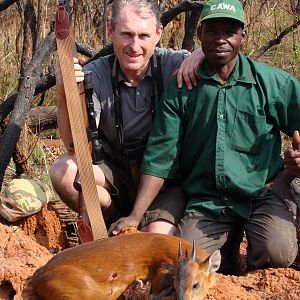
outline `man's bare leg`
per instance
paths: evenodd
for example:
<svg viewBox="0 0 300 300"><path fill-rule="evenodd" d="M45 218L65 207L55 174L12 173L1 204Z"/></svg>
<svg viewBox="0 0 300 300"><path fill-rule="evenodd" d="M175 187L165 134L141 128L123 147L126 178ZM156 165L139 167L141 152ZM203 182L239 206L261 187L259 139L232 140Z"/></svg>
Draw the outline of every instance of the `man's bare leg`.
<svg viewBox="0 0 300 300"><path fill-rule="evenodd" d="M75 156L67 154L62 156L54 162L50 171L50 177L54 188L64 203L73 210L80 214L79 200L83 195L75 189L73 185L77 172L77 166ZM110 211L113 209L109 209L113 204L110 195L108 191L109 185L101 169L97 166L93 166L93 170L97 187L98 194L100 203L104 211Z"/></svg>
<svg viewBox="0 0 300 300"><path fill-rule="evenodd" d="M165 234L170 235L174 235L175 229L176 231L176 226L169 222L161 220L158 220L147 225L142 228L141 227L141 231L148 232L152 232Z"/></svg>

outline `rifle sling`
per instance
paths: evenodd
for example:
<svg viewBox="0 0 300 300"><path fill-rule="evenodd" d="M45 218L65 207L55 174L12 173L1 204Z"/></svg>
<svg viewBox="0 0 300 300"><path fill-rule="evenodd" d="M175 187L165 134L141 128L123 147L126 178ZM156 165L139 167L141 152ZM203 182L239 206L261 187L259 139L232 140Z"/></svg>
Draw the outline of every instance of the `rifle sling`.
<svg viewBox="0 0 300 300"><path fill-rule="evenodd" d="M66 30L66 27L64 23L63 35L57 34L56 38L58 55L65 91L68 112L78 168L80 176L83 196L90 222L94 240L107 237L107 230L103 218L94 177L87 136L87 120L82 109L86 105L77 105L83 101L84 101L84 94L79 92L74 73L74 65L73 61L74 51L74 40L70 34L65 34ZM59 5L56 19L56 23L68 17L66 13L64 5ZM59 23L55 26L59 28Z"/></svg>

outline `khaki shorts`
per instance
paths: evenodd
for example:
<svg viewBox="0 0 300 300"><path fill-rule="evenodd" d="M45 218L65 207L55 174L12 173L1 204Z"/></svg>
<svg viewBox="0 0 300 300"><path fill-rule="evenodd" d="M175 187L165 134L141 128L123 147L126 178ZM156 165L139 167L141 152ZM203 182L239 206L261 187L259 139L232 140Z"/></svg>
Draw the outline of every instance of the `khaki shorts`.
<svg viewBox="0 0 300 300"><path fill-rule="evenodd" d="M180 185L171 181L167 181L157 196L144 215L139 226L141 228L157 220L165 220L177 226L185 211L186 203L185 195ZM105 176L112 186L110 193L113 201L119 213L118 217L128 216L130 213L133 207L136 195L136 187L128 170L106 159L102 164L99 165Z"/></svg>

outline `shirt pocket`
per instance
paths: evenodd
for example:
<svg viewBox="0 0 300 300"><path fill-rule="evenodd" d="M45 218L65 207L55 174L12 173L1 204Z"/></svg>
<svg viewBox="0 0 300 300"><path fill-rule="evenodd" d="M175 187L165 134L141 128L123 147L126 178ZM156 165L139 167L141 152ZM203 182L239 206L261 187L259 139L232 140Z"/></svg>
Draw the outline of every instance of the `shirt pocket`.
<svg viewBox="0 0 300 300"><path fill-rule="evenodd" d="M248 112L238 110L235 116L234 121L231 137L230 143L230 147L235 150L239 152L247 153L255 155L261 152L265 144L268 133L267 134L266 118L267 117L263 116L254 115Z"/></svg>

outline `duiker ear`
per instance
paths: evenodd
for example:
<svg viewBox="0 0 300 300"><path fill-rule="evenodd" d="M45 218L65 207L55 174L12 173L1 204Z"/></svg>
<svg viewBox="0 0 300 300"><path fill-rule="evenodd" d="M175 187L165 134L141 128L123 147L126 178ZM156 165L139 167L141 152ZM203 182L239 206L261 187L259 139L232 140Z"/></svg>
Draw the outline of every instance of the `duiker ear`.
<svg viewBox="0 0 300 300"><path fill-rule="evenodd" d="M221 262L221 255L219 250L217 250L213 252L209 258L209 272L215 272L219 269Z"/></svg>

